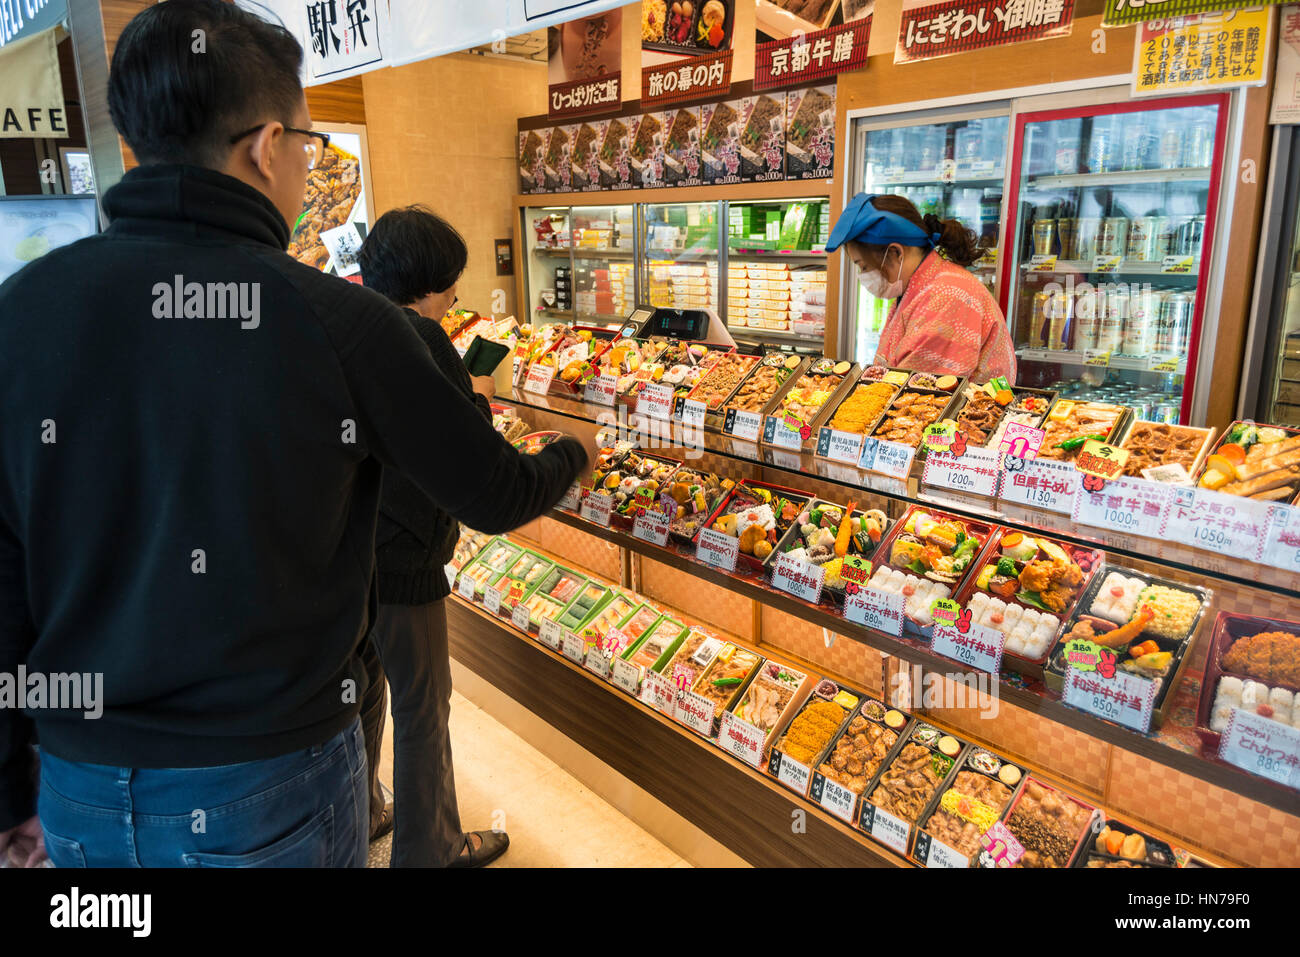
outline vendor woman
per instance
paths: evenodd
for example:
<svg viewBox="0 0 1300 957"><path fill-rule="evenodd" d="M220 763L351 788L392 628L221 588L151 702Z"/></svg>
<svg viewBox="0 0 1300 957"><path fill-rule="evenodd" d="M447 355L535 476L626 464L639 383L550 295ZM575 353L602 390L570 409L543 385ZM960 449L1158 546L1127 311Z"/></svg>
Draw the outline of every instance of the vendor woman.
<svg viewBox="0 0 1300 957"><path fill-rule="evenodd" d="M966 268L984 253L973 232L955 220L941 220L930 213L923 217L911 202L899 196L858 194L849 202L832 230L826 248L829 253L843 245L860 272L860 280L871 296L895 301L881 336L874 363L891 367L970 377L979 384L1001 375L1015 382L1016 358L1004 315L986 287Z"/></svg>

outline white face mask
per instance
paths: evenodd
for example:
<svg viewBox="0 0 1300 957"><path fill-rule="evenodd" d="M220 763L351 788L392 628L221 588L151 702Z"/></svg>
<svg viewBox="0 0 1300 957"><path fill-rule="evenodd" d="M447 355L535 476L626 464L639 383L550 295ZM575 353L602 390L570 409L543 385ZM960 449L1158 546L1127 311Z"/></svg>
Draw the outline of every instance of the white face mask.
<svg viewBox="0 0 1300 957"><path fill-rule="evenodd" d="M906 287L906 283L901 280L902 264L902 256L900 251L897 273L894 280L888 280L882 272L873 270L863 271L859 278L862 287L872 296L878 299L893 300L902 295ZM889 256L887 249L885 259Z"/></svg>

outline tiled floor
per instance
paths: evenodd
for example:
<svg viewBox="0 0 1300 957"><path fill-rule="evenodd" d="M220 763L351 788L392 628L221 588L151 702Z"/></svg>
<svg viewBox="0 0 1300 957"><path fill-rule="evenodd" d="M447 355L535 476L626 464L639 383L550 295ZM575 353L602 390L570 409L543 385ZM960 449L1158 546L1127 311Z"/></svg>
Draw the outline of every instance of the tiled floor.
<svg viewBox="0 0 1300 957"><path fill-rule="evenodd" d="M459 806L465 829L503 827L510 834L511 848L493 867L687 867L692 866L550 759L459 693L453 692L451 728ZM380 773L381 781L392 786L391 716L387 723ZM388 866L390 838L372 845L369 867Z"/></svg>

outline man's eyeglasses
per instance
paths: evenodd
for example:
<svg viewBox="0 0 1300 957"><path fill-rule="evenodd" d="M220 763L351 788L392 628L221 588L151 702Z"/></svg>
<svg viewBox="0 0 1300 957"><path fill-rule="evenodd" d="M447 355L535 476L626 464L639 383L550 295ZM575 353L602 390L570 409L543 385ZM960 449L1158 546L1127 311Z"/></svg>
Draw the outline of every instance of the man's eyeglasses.
<svg viewBox="0 0 1300 957"><path fill-rule="evenodd" d="M308 158L308 168L313 169L321 159L330 142L330 135L322 132L284 126L285 131L304 135L309 138L304 148ZM267 123L262 123L230 138L231 145L248 136L262 129ZM314 139L320 139L320 144L316 143Z"/></svg>

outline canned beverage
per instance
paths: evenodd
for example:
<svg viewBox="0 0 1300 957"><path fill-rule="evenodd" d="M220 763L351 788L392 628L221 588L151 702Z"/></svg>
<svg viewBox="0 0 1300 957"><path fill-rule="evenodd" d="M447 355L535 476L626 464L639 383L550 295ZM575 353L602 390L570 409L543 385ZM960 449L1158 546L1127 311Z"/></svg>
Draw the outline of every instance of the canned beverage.
<svg viewBox="0 0 1300 957"><path fill-rule="evenodd" d="M1144 290L1130 297L1130 308L1129 315L1123 323L1123 343L1121 349L1123 353L1133 356L1143 356L1150 352L1155 340L1156 316L1155 312L1159 307L1158 293Z"/></svg>
<svg viewBox="0 0 1300 957"><path fill-rule="evenodd" d="M1152 135L1149 127L1144 123L1136 121L1124 126L1121 154L1121 169L1126 170L1141 170L1148 167L1152 149Z"/></svg>
<svg viewBox="0 0 1300 957"><path fill-rule="evenodd" d="M1113 131L1109 120L1098 117L1094 119L1089 145L1088 164L1088 171L1094 173L1115 171L1117 164L1117 148Z"/></svg>
<svg viewBox="0 0 1300 957"><path fill-rule="evenodd" d="M1183 152L1182 165L1186 168L1202 168L1209 167L1213 161L1214 143L1214 134L1213 127L1207 123L1202 122L1191 125L1186 131Z"/></svg>
<svg viewBox="0 0 1300 957"><path fill-rule="evenodd" d="M1166 169L1176 169L1180 167L1183 161L1185 136L1182 126L1175 123L1166 127L1161 136L1159 151L1160 167Z"/></svg>
<svg viewBox="0 0 1300 957"><path fill-rule="evenodd" d="M1048 306L1047 340L1046 349L1060 351L1069 349L1069 336L1073 307L1072 297L1063 290L1051 294Z"/></svg>
<svg viewBox="0 0 1300 957"><path fill-rule="evenodd" d="M1051 256L1055 250L1056 228L1056 221L1051 219L1034 220L1032 227L1032 237L1034 256Z"/></svg>
<svg viewBox="0 0 1300 957"><path fill-rule="evenodd" d="M1126 251L1129 232L1129 219L1122 217L1107 217L1102 220L1097 242L1096 256L1118 256L1123 257Z"/></svg>
<svg viewBox="0 0 1300 957"><path fill-rule="evenodd" d="M1045 331L1049 314L1051 296L1048 292L1034 292L1027 338L1029 348L1042 349L1045 345Z"/></svg>
<svg viewBox="0 0 1300 957"><path fill-rule="evenodd" d="M1153 421L1160 423L1171 424L1178 424L1181 410L1180 404L1174 403L1162 403L1157 405L1153 409Z"/></svg>
<svg viewBox="0 0 1300 957"><path fill-rule="evenodd" d="M1175 247L1173 254L1183 256L1190 256L1198 260L1201 253L1206 217L1202 215L1190 217L1179 225L1175 237Z"/></svg>
<svg viewBox="0 0 1300 957"><path fill-rule="evenodd" d="M1078 220L1074 218L1063 218L1055 220L1060 246L1060 258L1067 260L1073 260L1077 258L1077 240Z"/></svg>
<svg viewBox="0 0 1300 957"><path fill-rule="evenodd" d="M1073 256L1069 258L1090 262L1097 254L1098 241L1102 220L1098 217L1080 217L1075 220L1075 235Z"/></svg>
<svg viewBox="0 0 1300 957"><path fill-rule="evenodd" d="M1101 321L1104 310L1104 304L1100 291L1089 286L1076 293L1075 310L1074 348L1078 351L1098 348Z"/></svg>
<svg viewBox="0 0 1300 957"><path fill-rule="evenodd" d="M1187 351L1195 301L1194 295L1190 293L1171 293L1164 298L1160 305L1156 323L1154 348L1156 352L1170 354L1185 355Z"/></svg>
<svg viewBox="0 0 1300 957"><path fill-rule="evenodd" d="M1142 216L1131 221L1125 256L1128 261L1145 262L1158 262L1162 260L1168 248L1162 244L1160 240L1168 235L1167 217L1153 216Z"/></svg>
<svg viewBox="0 0 1300 957"><path fill-rule="evenodd" d="M1132 400L1129 404L1133 410L1136 417L1140 420L1149 420L1152 413L1152 404L1149 398L1143 397Z"/></svg>
<svg viewBox="0 0 1300 957"><path fill-rule="evenodd" d="M1117 352L1121 350L1123 342L1123 331L1124 319L1117 315L1108 314L1102 317L1098 326L1099 331L1095 349L1105 351Z"/></svg>

